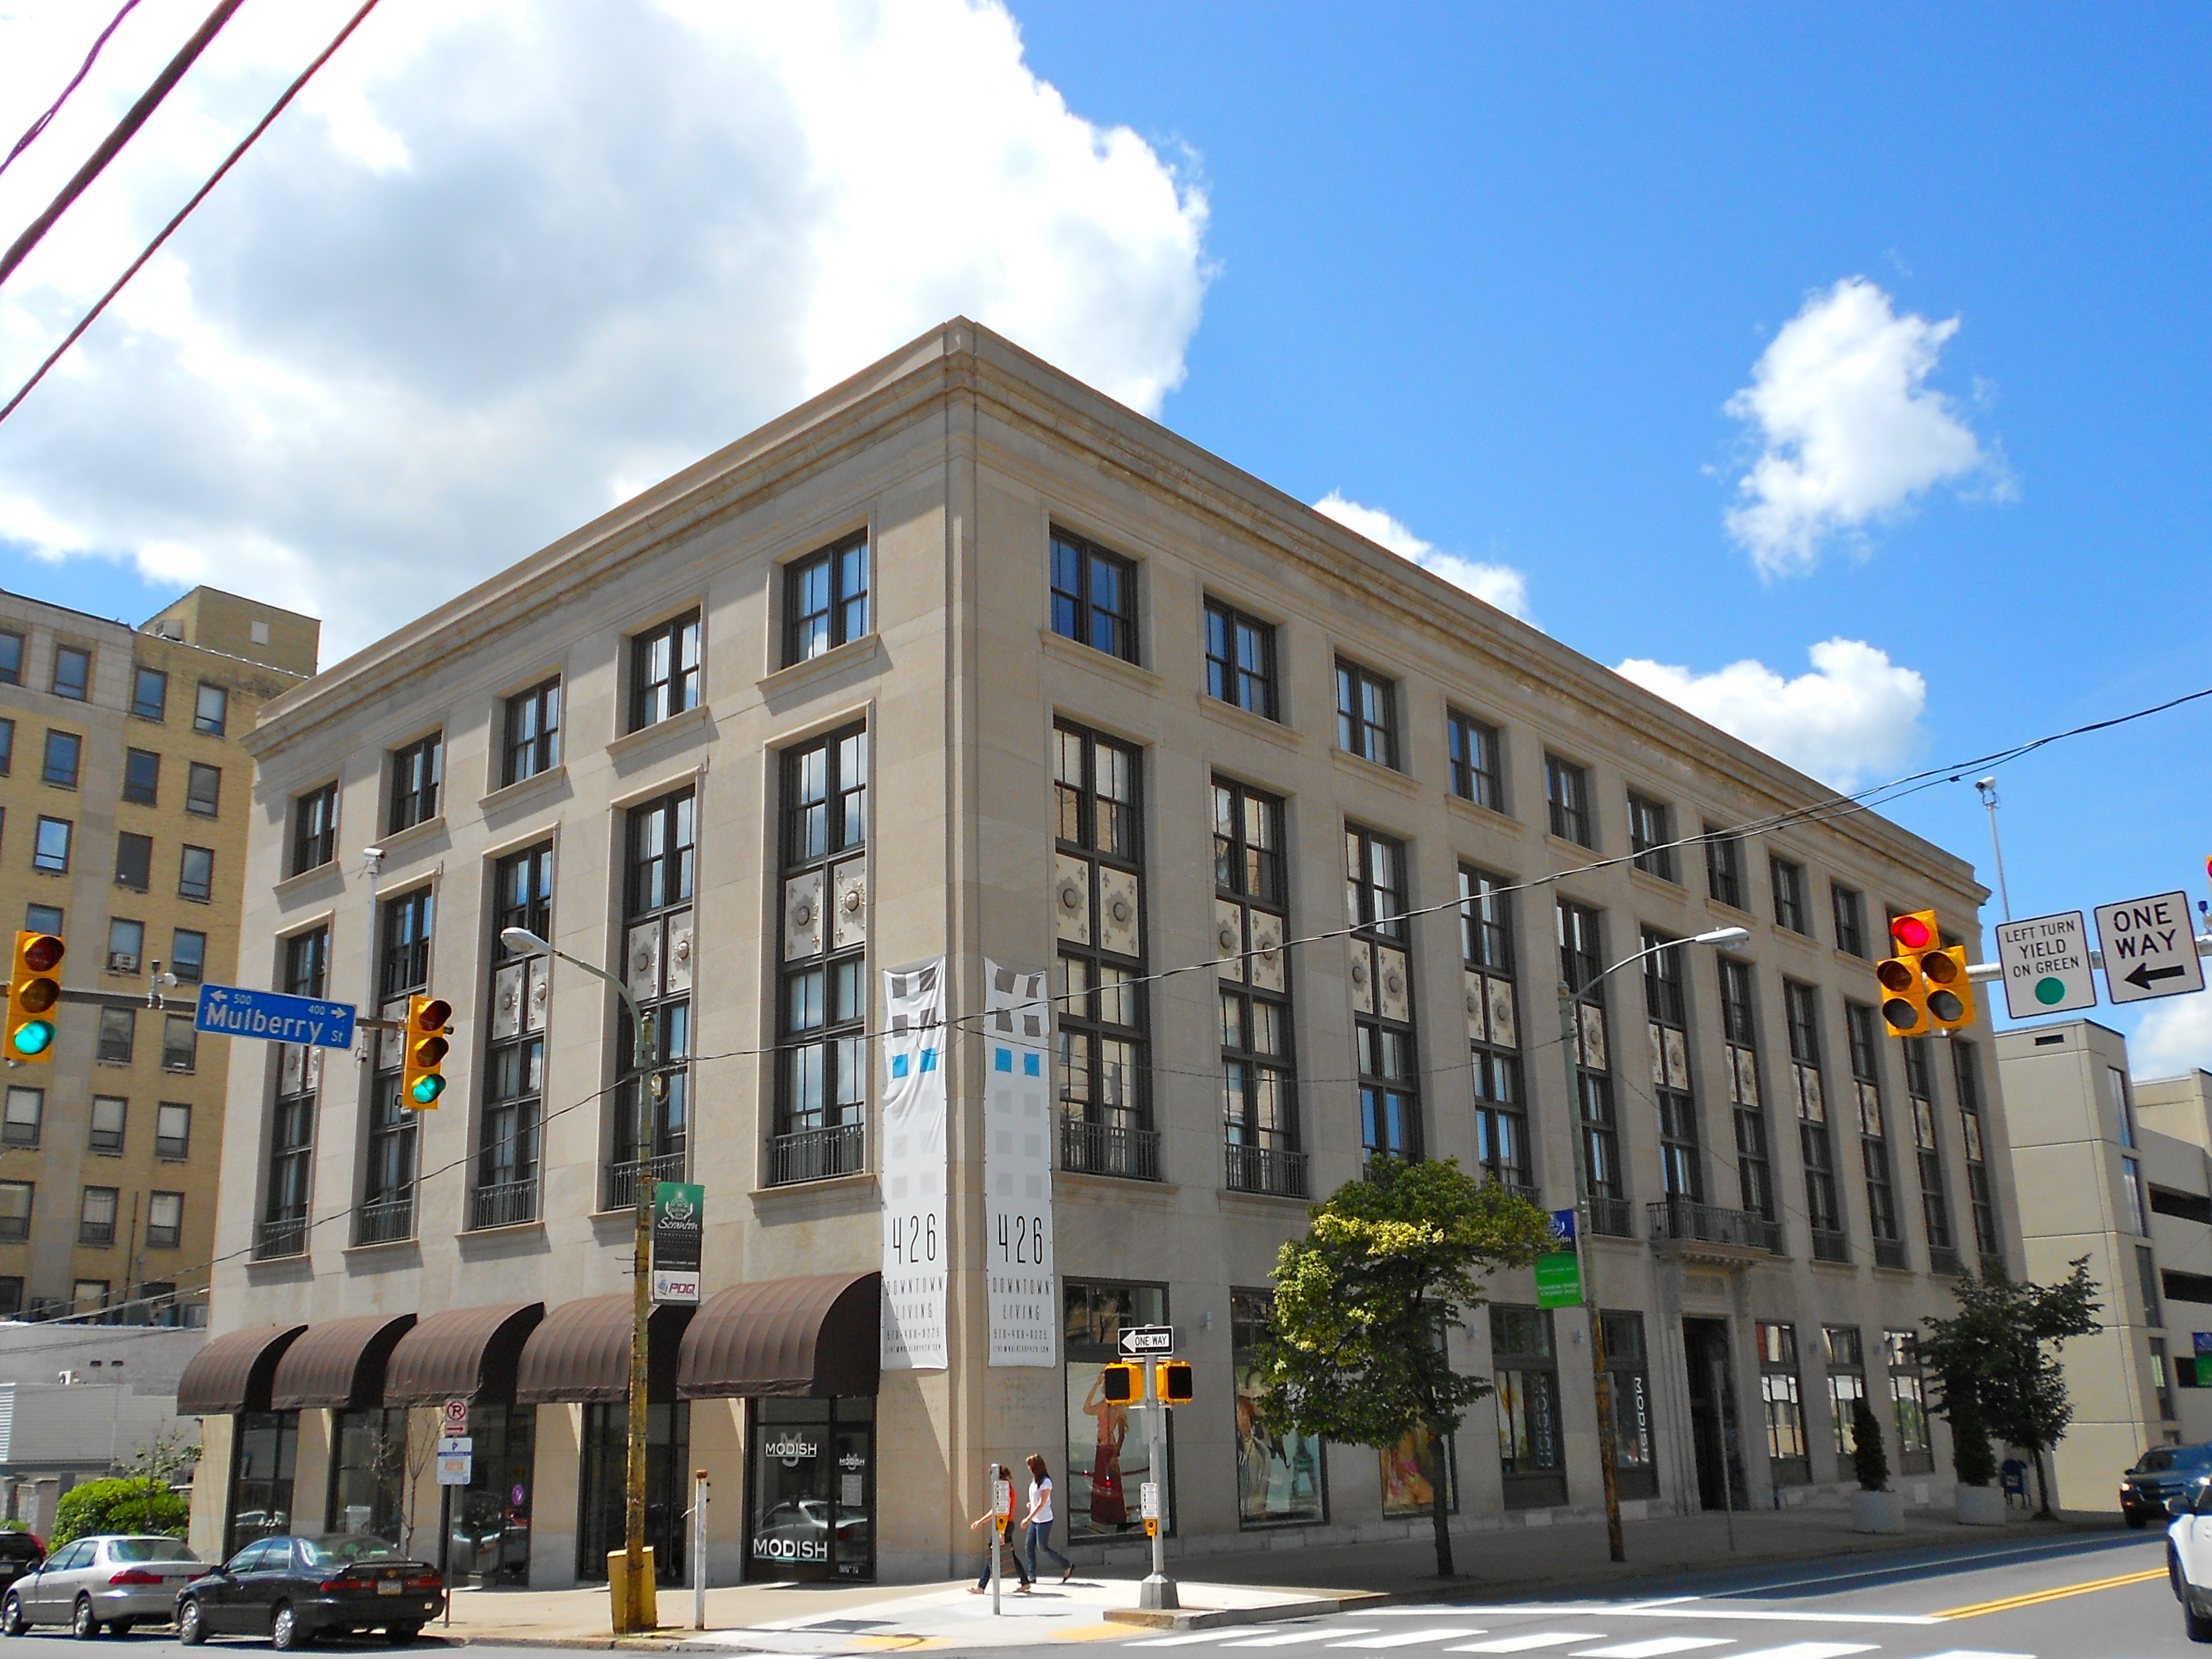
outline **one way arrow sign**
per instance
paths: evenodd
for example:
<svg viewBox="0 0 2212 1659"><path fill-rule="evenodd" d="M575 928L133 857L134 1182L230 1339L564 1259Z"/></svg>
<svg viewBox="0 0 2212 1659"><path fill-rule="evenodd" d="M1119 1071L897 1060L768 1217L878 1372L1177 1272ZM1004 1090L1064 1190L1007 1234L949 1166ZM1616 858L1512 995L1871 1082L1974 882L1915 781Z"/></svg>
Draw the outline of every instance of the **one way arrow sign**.
<svg viewBox="0 0 2212 1659"><path fill-rule="evenodd" d="M2187 894L2173 892L2098 908L2095 916L2110 1000L2116 1005L2198 991L2206 987L2192 926Z"/></svg>

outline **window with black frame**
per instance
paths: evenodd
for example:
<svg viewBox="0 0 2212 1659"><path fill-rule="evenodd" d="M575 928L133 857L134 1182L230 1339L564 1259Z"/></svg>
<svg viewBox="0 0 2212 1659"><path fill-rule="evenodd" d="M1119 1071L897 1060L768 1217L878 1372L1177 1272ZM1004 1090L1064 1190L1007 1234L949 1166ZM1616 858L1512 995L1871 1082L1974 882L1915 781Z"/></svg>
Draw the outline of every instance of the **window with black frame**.
<svg viewBox="0 0 2212 1659"><path fill-rule="evenodd" d="M1796 1109L1804 1172L1808 1221L1815 1260L1841 1262L1850 1259L1836 1179L1834 1149L1825 1098L1817 990L1812 985L1784 980L1785 1019L1791 1060L1792 1087Z"/></svg>
<svg viewBox="0 0 2212 1659"><path fill-rule="evenodd" d="M1498 1444L1504 1504L1507 1509L1549 1508L1567 1502L1558 1366L1552 1310L1494 1304L1489 1313Z"/></svg>
<svg viewBox="0 0 2212 1659"><path fill-rule="evenodd" d="M1876 1265L1900 1270L1909 1264L1898 1212L1880 1070L1882 1038L1876 1011L1871 1005L1844 1002L1846 1032L1869 1201L1869 1222Z"/></svg>
<svg viewBox="0 0 2212 1659"><path fill-rule="evenodd" d="M1671 884L1678 881L1672 806L1632 791L1626 799L1633 868Z"/></svg>
<svg viewBox="0 0 2212 1659"><path fill-rule="evenodd" d="M1309 1194L1307 1161L1301 1142L1293 1050L1290 964L1282 942L1286 938L1284 805L1279 799L1217 775L1212 783L1218 994L1221 1029L1225 1184L1231 1189L1302 1198Z"/></svg>
<svg viewBox="0 0 2212 1659"><path fill-rule="evenodd" d="M696 707L700 701L701 649L701 613L696 609L631 637L630 731L642 731Z"/></svg>
<svg viewBox="0 0 2212 1659"><path fill-rule="evenodd" d="M1152 1121L1150 1091L1140 792L1141 756L1136 749L1065 721L1055 726L1056 844L1054 876L1058 1018L1056 1075L1060 1107L1060 1166L1068 1170L1142 1180L1160 1180L1159 1136Z"/></svg>
<svg viewBox="0 0 2212 1659"><path fill-rule="evenodd" d="M1136 569L1133 562L1055 526L1051 534L1051 626L1054 633L1130 663L1139 661L1136 619Z"/></svg>
<svg viewBox="0 0 2212 1659"><path fill-rule="evenodd" d="M402 1088L404 1030L379 1032L376 1069L372 1080L370 1115L362 1204L355 1215L355 1244L380 1243L413 1237L420 1115L404 1101ZM409 997L428 992L434 900L428 886L384 902L380 908L378 988L383 1018L404 1028L408 1018Z"/></svg>
<svg viewBox="0 0 2212 1659"><path fill-rule="evenodd" d="M1120 1358L1118 1340L1124 1328L1166 1324L1170 1317L1167 1289L1154 1284L1070 1279L1062 1280L1065 1449L1065 1476L1057 1487L1058 1510L1071 1542L1139 1534L1143 1525L1139 1498L1145 1483L1162 1478L1152 1470L1141 1410L1133 1415L1127 1406L1105 1400L1101 1372ZM1181 1506L1170 1502L1167 1526L1172 1536ZM1165 1478L1172 1481L1172 1461Z"/></svg>
<svg viewBox="0 0 2212 1659"><path fill-rule="evenodd" d="M1740 838L1707 822L1703 835L1709 896L1715 902L1739 910L1745 909L1742 843Z"/></svg>
<svg viewBox="0 0 2212 1659"><path fill-rule="evenodd" d="M1401 769L1396 684L1389 678L1348 659L1339 657L1335 665L1338 747L1342 751L1388 768Z"/></svg>
<svg viewBox="0 0 2212 1659"><path fill-rule="evenodd" d="M1582 1136L1589 1224L1593 1233L1626 1237L1634 1236L1620 1150L1604 983L1598 977L1605 969L1601 913L1592 907L1562 899L1555 910L1562 981L1570 988L1576 1020L1578 1133Z"/></svg>
<svg viewBox="0 0 2212 1659"><path fill-rule="evenodd" d="M1236 1423L1239 1525L1244 1528L1326 1522L1328 1517L1324 1443L1292 1429L1275 1429L1266 1423L1258 1352L1272 1318L1273 1292L1264 1288L1231 1290L1231 1351Z"/></svg>
<svg viewBox="0 0 2212 1659"><path fill-rule="evenodd" d="M1658 1496L1650 1365L1642 1313L1632 1311L1604 1311L1601 1316L1615 1439L1616 1489L1621 1499L1650 1498Z"/></svg>
<svg viewBox="0 0 2212 1659"><path fill-rule="evenodd" d="M865 1168L867 1086L866 851L869 757L868 733L856 724L786 750L781 757L782 921L777 1102L768 1174L772 1185L853 1174Z"/></svg>
<svg viewBox="0 0 2212 1659"><path fill-rule="evenodd" d="M301 1255L306 1249L318 1099L325 1050L319 1047L281 1043L276 1049L276 1090L270 1120L263 1212L256 1243L256 1255L265 1258ZM283 984L289 994L318 999L326 994L330 933L325 925L291 936L283 942Z"/></svg>
<svg viewBox="0 0 2212 1659"><path fill-rule="evenodd" d="M507 928L520 927L541 939L550 939L555 847L550 840L500 858L492 870L494 911L485 1073L469 1225L477 1229L520 1224L537 1219L540 1212L540 1135L551 958L536 951L512 951L501 936Z"/></svg>
<svg viewBox="0 0 2212 1659"><path fill-rule="evenodd" d="M1943 1159L1940 1147L1929 1039L1923 1036L1902 1041L1904 1072L1932 1273L1958 1273L1964 1268L1954 1233Z"/></svg>
<svg viewBox="0 0 2212 1659"><path fill-rule="evenodd" d="M326 1535L374 1536L398 1545L405 1525L407 1412L403 1407L341 1410L334 1413L324 1528Z"/></svg>
<svg viewBox="0 0 2212 1659"><path fill-rule="evenodd" d="M1934 1467L1932 1442L1929 1427L1923 1369L1920 1357L1918 1332L1910 1328L1884 1330L1882 1339L1896 1441L1899 1473L1908 1475L1931 1473Z"/></svg>
<svg viewBox="0 0 2212 1659"><path fill-rule="evenodd" d="M1768 1125L1763 1104L1753 969L1749 963L1723 956L1717 959L1717 975L1737 1163L1739 1200L1742 1208L1771 1227L1767 1249L1779 1251L1780 1236Z"/></svg>
<svg viewBox="0 0 2212 1659"><path fill-rule="evenodd" d="M1643 964L1651 1079L1657 1106L1663 1185L1668 1200L1701 1206L1704 1197L1702 1149L1689 1047L1686 951L1680 941L1648 928L1642 934L1643 947L1649 951ZM1677 1231L1675 1237L1703 1236Z"/></svg>
<svg viewBox="0 0 2212 1659"><path fill-rule="evenodd" d="M1368 1160L1387 1157L1409 1160L1423 1155L1423 1133L1409 949L1407 860L1403 842L1349 822L1345 829L1347 921L1351 928L1350 971L1364 1153Z"/></svg>
<svg viewBox="0 0 2212 1659"><path fill-rule="evenodd" d="M1536 1194L1518 1025L1510 880L1463 864L1458 871L1464 990L1477 1133L1476 1158L1490 1179L1507 1185L1533 1200Z"/></svg>
<svg viewBox="0 0 2212 1659"><path fill-rule="evenodd" d="M441 804L442 774L442 733L434 733L393 751L391 756L391 800L387 833L397 833L438 817Z"/></svg>
<svg viewBox="0 0 2212 1659"><path fill-rule="evenodd" d="M1589 848L1596 848L1595 830L1589 771L1585 768L1549 753L1545 757L1549 826L1551 836Z"/></svg>
<svg viewBox="0 0 2212 1659"><path fill-rule="evenodd" d="M294 798L292 858L289 874L298 875L331 863L335 856L337 805L337 786L335 781Z"/></svg>
<svg viewBox="0 0 2212 1659"><path fill-rule="evenodd" d="M1447 709L1447 733L1450 787L1455 795L1494 811L1506 811L1501 733L1495 726L1455 709Z"/></svg>
<svg viewBox="0 0 2212 1659"><path fill-rule="evenodd" d="M1802 865L1778 855L1770 856L1770 872L1776 926L1809 937L1813 931L1807 891L1807 875Z"/></svg>
<svg viewBox="0 0 2212 1659"><path fill-rule="evenodd" d="M1838 949L1851 956L1866 958L1868 955L1863 895L1856 890L1839 884L1831 883L1832 907Z"/></svg>
<svg viewBox="0 0 2212 1659"><path fill-rule="evenodd" d="M1764 1416L1769 1454L1771 1479L1775 1486L1803 1485L1812 1479L1808 1451L1796 1328L1792 1323L1758 1322L1755 1325Z"/></svg>
<svg viewBox="0 0 2212 1659"><path fill-rule="evenodd" d="M551 770L561 764L562 680L556 676L505 700L501 786L511 786Z"/></svg>
<svg viewBox="0 0 2212 1659"><path fill-rule="evenodd" d="M1208 696L1270 720L1279 720L1276 680L1274 627L1211 599L1206 604L1205 646Z"/></svg>
<svg viewBox="0 0 2212 1659"><path fill-rule="evenodd" d="M227 1561L250 1543L287 1534L292 1528L300 1412L242 1413L233 1418L232 1462L222 1558Z"/></svg>
<svg viewBox="0 0 2212 1659"><path fill-rule="evenodd" d="M1984 1142L1978 1045L1954 1038L1952 1042L1954 1072L1966 1152L1967 1187L1978 1252L1984 1259L2002 1256L2002 1244L1997 1228L1995 1202Z"/></svg>
<svg viewBox="0 0 2212 1659"><path fill-rule="evenodd" d="M869 546L865 531L792 562L785 568L784 581L786 629L784 665L794 665L865 637L869 632Z"/></svg>
<svg viewBox="0 0 2212 1659"><path fill-rule="evenodd" d="M625 964L627 984L651 1026L651 1046L641 1051L633 1019L621 1021L610 1164L603 1195L604 1209L627 1209L636 1203L637 1182L682 1182L688 1166L696 866L696 793L688 787L629 810L626 824ZM641 1146L641 1101L644 1106L644 1144Z"/></svg>

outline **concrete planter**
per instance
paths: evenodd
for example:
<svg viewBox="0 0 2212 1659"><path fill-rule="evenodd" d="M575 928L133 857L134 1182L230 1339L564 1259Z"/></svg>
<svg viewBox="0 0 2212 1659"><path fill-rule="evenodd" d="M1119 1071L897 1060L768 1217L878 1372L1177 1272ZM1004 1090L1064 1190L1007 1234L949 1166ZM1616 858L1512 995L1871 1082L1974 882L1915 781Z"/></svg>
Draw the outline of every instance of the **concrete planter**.
<svg viewBox="0 0 2212 1659"><path fill-rule="evenodd" d="M1899 1532L1904 1528L1901 1497L1893 1492L1870 1492L1861 1490L1851 1494L1853 1530L1859 1533L1882 1534Z"/></svg>
<svg viewBox="0 0 2212 1659"><path fill-rule="evenodd" d="M1958 1516L1961 1525L1985 1527L2002 1527L2006 1524L2006 1507L2003 1493L1997 1487L1960 1485L1956 1490Z"/></svg>

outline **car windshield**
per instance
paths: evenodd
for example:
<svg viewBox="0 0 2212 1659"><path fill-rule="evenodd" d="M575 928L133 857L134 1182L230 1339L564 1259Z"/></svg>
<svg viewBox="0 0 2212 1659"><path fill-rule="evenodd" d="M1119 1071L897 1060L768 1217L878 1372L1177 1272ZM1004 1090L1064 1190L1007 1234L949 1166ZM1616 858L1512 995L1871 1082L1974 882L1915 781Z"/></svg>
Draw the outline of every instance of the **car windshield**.
<svg viewBox="0 0 2212 1659"><path fill-rule="evenodd" d="M2173 1448L2156 1448L2145 1452L2136 1468L2141 1473L2157 1473L2174 1466L2177 1455Z"/></svg>
<svg viewBox="0 0 2212 1659"><path fill-rule="evenodd" d="M126 1563L191 1561L197 1558L183 1540L163 1537L127 1537L111 1540L106 1547L110 1560Z"/></svg>
<svg viewBox="0 0 2212 1659"><path fill-rule="evenodd" d="M392 1542L380 1537L363 1534L332 1536L313 1540L301 1540L302 1557L310 1566L340 1565L367 1562L397 1562L409 1559Z"/></svg>

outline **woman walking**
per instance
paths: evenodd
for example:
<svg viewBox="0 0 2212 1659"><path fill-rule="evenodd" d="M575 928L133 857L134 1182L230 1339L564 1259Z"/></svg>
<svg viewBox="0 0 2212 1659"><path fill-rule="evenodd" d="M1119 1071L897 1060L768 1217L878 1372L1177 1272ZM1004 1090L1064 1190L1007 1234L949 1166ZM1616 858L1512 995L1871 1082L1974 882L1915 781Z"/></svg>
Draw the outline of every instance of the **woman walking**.
<svg viewBox="0 0 2212 1659"><path fill-rule="evenodd" d="M1050 1544L1049 1536L1054 1518L1053 1483L1044 1460L1040 1454L1031 1453L1025 1462L1031 1478L1029 1492L1029 1510L1024 1521L1028 1575L1034 1581L1039 1573L1038 1554L1041 1550L1063 1566L1062 1584L1072 1577L1075 1564Z"/></svg>

